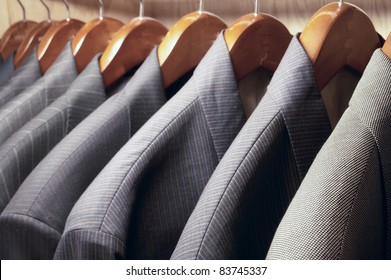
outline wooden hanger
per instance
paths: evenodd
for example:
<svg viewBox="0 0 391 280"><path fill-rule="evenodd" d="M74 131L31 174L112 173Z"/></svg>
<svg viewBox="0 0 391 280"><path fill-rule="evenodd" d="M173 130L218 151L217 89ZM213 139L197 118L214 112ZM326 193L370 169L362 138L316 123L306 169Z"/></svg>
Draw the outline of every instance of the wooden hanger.
<svg viewBox="0 0 391 280"><path fill-rule="evenodd" d="M102 0L96 0L99 4L100 8L100 17L91 21L84 25L81 29L76 35L72 43L72 49L76 64L80 73L84 69L94 56L100 52L103 52L113 38L115 34L124 24L118 20L106 17L103 17L103 4Z"/></svg>
<svg viewBox="0 0 391 280"><path fill-rule="evenodd" d="M321 8L310 20L304 29L300 37L300 41L313 64L317 79L319 89L322 90L329 82L333 78L335 74L345 66L349 66L362 74L375 49L379 48L381 44L373 24L367 15L359 8L353 5L341 1L338 3L332 3Z"/></svg>
<svg viewBox="0 0 391 280"><path fill-rule="evenodd" d="M41 73L44 74L47 70L53 63L57 57L58 57L68 41L72 39L77 33L85 24L84 22L75 19L71 19L70 12L69 4L67 0L63 0L64 5L66 6L67 12L67 18L49 29L38 46L37 55L40 65Z"/></svg>
<svg viewBox="0 0 391 280"><path fill-rule="evenodd" d="M164 87L167 88L186 73L195 68L214 42L218 35L226 26L222 19L215 15L203 11L203 1L200 1L200 10L184 16L171 28L163 40L158 49L158 54L162 75Z"/></svg>
<svg viewBox="0 0 391 280"><path fill-rule="evenodd" d="M48 14L48 19L37 24L31 31L23 41L18 48L15 55L14 62L15 68L19 68L19 67L24 60L39 43L42 39L42 38L50 28L58 23L57 21L52 21L50 12L49 8L43 0L40 1L46 9Z"/></svg>
<svg viewBox="0 0 391 280"><path fill-rule="evenodd" d="M26 12L24 7L21 1L17 0L22 9L23 13L23 20L15 23L8 28L2 37L0 43L0 51L3 61L5 61L19 46L24 39L29 33L38 23L34 21L26 20Z"/></svg>
<svg viewBox="0 0 391 280"><path fill-rule="evenodd" d="M238 19L225 31L224 36L228 48L230 53L235 73L237 80L240 81L252 72L260 67L267 69L274 72L279 64L291 40L292 36L286 27L277 19L269 15L259 13L259 2L255 0L255 13L248 14L243 16Z"/></svg>
<svg viewBox="0 0 391 280"><path fill-rule="evenodd" d="M386 41L383 46L382 50L391 60L391 33L390 33Z"/></svg>
<svg viewBox="0 0 391 280"><path fill-rule="evenodd" d="M140 16L134 19L120 29L119 30L103 54L100 60L100 66L105 86L108 87L120 78L130 70L144 61L154 47L162 41L168 30L162 23L152 18L144 17L143 12L143 1L141 0L140 3Z"/></svg>

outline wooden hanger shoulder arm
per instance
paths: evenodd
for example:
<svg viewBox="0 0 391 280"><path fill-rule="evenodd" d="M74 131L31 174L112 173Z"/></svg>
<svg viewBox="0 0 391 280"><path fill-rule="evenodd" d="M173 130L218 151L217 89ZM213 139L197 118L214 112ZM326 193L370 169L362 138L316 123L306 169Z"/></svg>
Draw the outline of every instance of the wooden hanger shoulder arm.
<svg viewBox="0 0 391 280"><path fill-rule="evenodd" d="M391 32L387 39L382 49L382 50L391 60Z"/></svg>
<svg viewBox="0 0 391 280"><path fill-rule="evenodd" d="M9 28L7 30L4 34L2 38L0 47L0 51L3 61L4 61L16 50L27 35L38 23L34 21L26 20L24 21L20 21L14 24Z"/></svg>
<svg viewBox="0 0 391 280"><path fill-rule="evenodd" d="M81 72L85 68L92 58L95 55L100 52L103 52L115 35L115 34L124 24L120 21L110 18L105 18L93 20L82 27L75 37L72 43L72 49L78 69Z"/></svg>
<svg viewBox="0 0 391 280"><path fill-rule="evenodd" d="M174 82L188 72L195 68L211 46L221 31L226 28L226 24L218 17L212 14L205 12L193 12L183 17L171 28L158 48L158 56L165 88L169 87Z"/></svg>
<svg viewBox="0 0 391 280"><path fill-rule="evenodd" d="M237 80L239 81L258 68L262 67L274 72L282 58L287 48L292 37L288 30L278 19L266 14L254 14L252 13L244 16L235 21L225 32L224 35L233 64Z"/></svg>
<svg viewBox="0 0 391 280"><path fill-rule="evenodd" d="M372 22L366 14L356 6L346 3L339 7L338 3L332 3L324 7L315 14L304 29L300 37L300 41L313 64L317 76L319 89L322 89L332 78L337 72L345 66L351 67L359 72L363 72L374 50L380 46L380 41Z"/></svg>
<svg viewBox="0 0 391 280"><path fill-rule="evenodd" d="M49 29L43 38L38 47L37 54L38 59L40 63L41 71L43 74L49 68L61 52L65 46L68 41L72 39L85 23L79 20L73 19L64 20Z"/></svg>
<svg viewBox="0 0 391 280"><path fill-rule="evenodd" d="M154 47L160 43L168 31L164 25L155 19L145 17L143 18L136 18L121 28L115 35L113 39L102 55L100 63L102 74L106 87L107 87L116 81L130 70L144 61Z"/></svg>
<svg viewBox="0 0 391 280"><path fill-rule="evenodd" d="M21 65L24 60L31 52L34 48L35 46L39 45L40 42L48 30L53 26L54 26L58 24L58 22L53 20L49 21L48 19L37 24L30 32L26 37L18 48L15 54L14 62L15 68L17 68Z"/></svg>

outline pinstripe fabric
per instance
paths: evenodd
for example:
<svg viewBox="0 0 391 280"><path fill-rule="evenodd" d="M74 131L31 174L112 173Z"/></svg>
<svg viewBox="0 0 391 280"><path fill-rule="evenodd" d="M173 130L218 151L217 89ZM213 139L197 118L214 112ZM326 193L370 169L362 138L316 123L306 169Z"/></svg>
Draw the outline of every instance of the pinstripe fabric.
<svg viewBox="0 0 391 280"><path fill-rule="evenodd" d="M389 143L391 136L391 61L378 49L374 54L351 100L348 108L330 137L318 155L293 200L279 226L268 253L268 259L391 259L390 240L391 147Z"/></svg>
<svg viewBox="0 0 391 280"><path fill-rule="evenodd" d="M0 108L3 106L18 94L28 87L41 77L40 69L38 60L36 54L36 48L25 60L22 64L12 75L8 80L0 84Z"/></svg>
<svg viewBox="0 0 391 280"><path fill-rule="evenodd" d="M4 143L10 136L60 96L65 93L71 83L76 77L78 74L69 42L60 55L53 64L47 71L44 76L39 79L32 85L15 97L0 109L0 145Z"/></svg>
<svg viewBox="0 0 391 280"><path fill-rule="evenodd" d="M244 123L245 119L229 54L222 35L217 40L198 66L189 82L156 114L144 126L117 154L88 188L73 209L67 221L66 228L56 252L55 258L76 259L111 259L118 258L141 259L168 259L174 249L181 232L203 189L217 164Z"/></svg>
<svg viewBox="0 0 391 280"><path fill-rule="evenodd" d="M26 179L0 217L0 259L52 259L64 228L66 219L73 206L87 187L107 163L126 142L166 101L165 95L161 79L160 69L156 49L155 49L122 91L108 99L75 128L43 159ZM45 250L38 246L40 244L47 244ZM71 127L76 123L72 121ZM26 216L32 219L26 220Z"/></svg>
<svg viewBox="0 0 391 280"><path fill-rule="evenodd" d="M298 39L294 37L269 86L266 94L219 164L207 185L199 201L187 223L171 259L257 259L265 257L276 228L313 159L330 133L330 127L326 111L320 94L317 89L314 73L310 62Z"/></svg>
<svg viewBox="0 0 391 280"><path fill-rule="evenodd" d="M100 72L99 58L97 55L88 66L75 80L64 95L60 97L15 133L0 147L0 171L2 175L0 178L0 212L2 211L23 181L38 163L46 156L48 152L78 124L101 104L106 100L106 94Z"/></svg>
<svg viewBox="0 0 391 280"><path fill-rule="evenodd" d="M7 59L7 60L1 63L0 66L0 84L8 80L12 75L14 71L14 53L12 53Z"/></svg>

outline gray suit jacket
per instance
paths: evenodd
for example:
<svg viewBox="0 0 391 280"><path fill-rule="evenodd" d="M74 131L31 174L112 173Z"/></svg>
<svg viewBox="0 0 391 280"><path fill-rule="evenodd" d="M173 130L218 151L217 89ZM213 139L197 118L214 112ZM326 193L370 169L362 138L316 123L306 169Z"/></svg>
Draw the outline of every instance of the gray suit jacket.
<svg viewBox="0 0 391 280"><path fill-rule="evenodd" d="M317 153L331 132L329 121L322 98L317 89L315 77L311 63L297 38L294 37L269 86L266 94L214 172L187 224L172 256L173 259L260 259L265 258L274 233L284 213Z"/></svg>
<svg viewBox="0 0 391 280"><path fill-rule="evenodd" d="M0 217L0 259L52 259L64 228L66 220L73 206L87 187L114 155L145 122L167 101L162 83L157 53L155 49L122 91L111 97L92 113L65 137L38 165L23 183Z"/></svg>
<svg viewBox="0 0 391 280"><path fill-rule="evenodd" d="M72 52L70 44L69 42L60 55L53 64L47 71L44 76L37 80L34 84L27 88L21 93L15 97L0 109L0 145L4 143L10 136L65 92L78 74Z"/></svg>
<svg viewBox="0 0 391 280"><path fill-rule="evenodd" d="M41 77L40 68L35 49L25 60L21 66L16 70L8 80L0 84L0 108L25 89L33 84L37 80Z"/></svg>
<svg viewBox="0 0 391 280"><path fill-rule="evenodd" d="M376 50L350 102L349 107L315 160L279 226L268 254L268 259L391 259L391 147L390 143L391 135L391 60L380 50Z"/></svg>
<svg viewBox="0 0 391 280"><path fill-rule="evenodd" d="M188 83L156 114L143 127L117 154L88 188L73 209L67 221L66 228L56 252L55 258L78 259L109 259L120 258L143 259L168 259L174 249L183 228L211 174L245 121L244 115L230 58L223 36L221 34L197 68Z"/></svg>
<svg viewBox="0 0 391 280"><path fill-rule="evenodd" d="M65 94L60 97L30 121L11 136L4 144L0 146L0 171L2 175L0 178L0 213L24 180L36 166L58 142L86 117L107 99L107 97L100 72L99 58L97 55L88 66L74 81Z"/></svg>
<svg viewBox="0 0 391 280"><path fill-rule="evenodd" d="M8 80L12 75L14 71L14 53L12 53L7 59L6 61L2 61L2 62L0 65L0 84Z"/></svg>

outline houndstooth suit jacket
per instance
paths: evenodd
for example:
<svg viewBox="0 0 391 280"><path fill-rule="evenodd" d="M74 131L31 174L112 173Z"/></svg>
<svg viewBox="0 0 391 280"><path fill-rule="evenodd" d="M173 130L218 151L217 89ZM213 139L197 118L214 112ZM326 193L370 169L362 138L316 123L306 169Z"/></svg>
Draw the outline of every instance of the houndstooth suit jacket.
<svg viewBox="0 0 391 280"><path fill-rule="evenodd" d="M344 115L315 160L280 224L268 253L268 259L391 259L391 148L390 144L391 134L391 61L381 50L377 50L369 63Z"/></svg>

